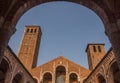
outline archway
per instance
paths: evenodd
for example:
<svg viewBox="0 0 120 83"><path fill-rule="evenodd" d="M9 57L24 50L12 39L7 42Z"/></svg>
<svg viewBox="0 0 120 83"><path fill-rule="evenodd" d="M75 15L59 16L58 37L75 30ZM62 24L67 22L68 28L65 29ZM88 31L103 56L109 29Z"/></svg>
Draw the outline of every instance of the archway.
<svg viewBox="0 0 120 83"><path fill-rule="evenodd" d="M58 66L56 69L56 78L55 83L65 83L66 79L66 70L64 66Z"/></svg>
<svg viewBox="0 0 120 83"><path fill-rule="evenodd" d="M98 78L98 83L106 83L106 81L104 77L100 74L99 73L97 80Z"/></svg>
<svg viewBox="0 0 120 83"><path fill-rule="evenodd" d="M38 83L37 79L35 77L34 79L35 83Z"/></svg>
<svg viewBox="0 0 120 83"><path fill-rule="evenodd" d="M4 83L6 78L7 72L9 70L9 66L8 62L4 59L2 59L2 62L0 64L0 82L3 83Z"/></svg>
<svg viewBox="0 0 120 83"><path fill-rule="evenodd" d="M114 81L114 83L120 83L120 72L117 62L116 61L111 65L110 70L110 71L112 75L112 77Z"/></svg>
<svg viewBox="0 0 120 83"><path fill-rule="evenodd" d="M15 75L12 81L12 83L22 83L22 77L19 73Z"/></svg>
<svg viewBox="0 0 120 83"><path fill-rule="evenodd" d="M52 83L52 74L48 72L44 74L43 77L43 83Z"/></svg>
<svg viewBox="0 0 120 83"><path fill-rule="evenodd" d="M69 83L80 83L78 81L78 77L75 73L71 73L69 77Z"/></svg>

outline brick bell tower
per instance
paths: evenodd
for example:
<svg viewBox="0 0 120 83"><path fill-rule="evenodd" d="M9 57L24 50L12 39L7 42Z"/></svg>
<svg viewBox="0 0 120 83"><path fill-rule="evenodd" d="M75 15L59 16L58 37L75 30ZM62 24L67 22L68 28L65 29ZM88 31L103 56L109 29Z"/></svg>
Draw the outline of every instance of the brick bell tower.
<svg viewBox="0 0 120 83"><path fill-rule="evenodd" d="M28 70L30 70L35 67L36 67L37 63L37 61L39 49L40 42L42 33L41 30L40 26L32 25L33 26L29 25L31 26L26 26L26 28L25 28L23 36L20 47L18 54L18 56L21 61Z"/></svg>
<svg viewBox="0 0 120 83"><path fill-rule="evenodd" d="M92 70L96 67L96 66L101 60L104 56L105 54L104 44L88 44L86 50L88 58L89 69Z"/></svg>

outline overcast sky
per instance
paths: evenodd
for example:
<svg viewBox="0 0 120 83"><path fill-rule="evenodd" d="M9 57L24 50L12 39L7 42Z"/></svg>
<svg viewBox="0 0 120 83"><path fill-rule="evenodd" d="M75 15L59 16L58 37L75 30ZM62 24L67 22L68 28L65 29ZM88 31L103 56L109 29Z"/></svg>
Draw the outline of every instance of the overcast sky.
<svg viewBox="0 0 120 83"><path fill-rule="evenodd" d="M87 68L88 68L87 55L85 52L86 47L88 43L105 43L105 47L106 51L110 48L110 44L106 35L105 34L104 26L101 20L94 12L87 8L81 5L73 3L67 2L51 2L43 4L42 4L35 7L26 12L20 19L16 27L17 29L16 33L13 35L9 43L10 47L12 48L16 55L18 54L18 50L20 46L20 42L22 37L23 31L26 25L37 25L41 26L42 33L42 37L40 47L38 61L38 65L40 65L57 57L61 55Z"/></svg>

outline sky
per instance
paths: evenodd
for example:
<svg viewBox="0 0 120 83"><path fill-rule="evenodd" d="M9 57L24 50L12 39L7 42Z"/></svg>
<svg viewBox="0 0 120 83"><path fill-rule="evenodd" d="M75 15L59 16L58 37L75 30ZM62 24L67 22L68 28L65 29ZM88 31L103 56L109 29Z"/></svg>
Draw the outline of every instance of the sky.
<svg viewBox="0 0 120 83"><path fill-rule="evenodd" d="M38 64L36 65L40 65L45 63L58 57L59 56L63 56L68 59L86 68L88 68L88 66L87 55L85 51L87 44L92 43L105 43L105 48L107 52L111 46L111 45L107 37L104 32L105 32L104 26L100 18L91 10L79 4L77 4L69 2L64 2L60 1L62 2L52 2L46 3L36 6L29 10L21 17L16 26L16 30L17 29L15 33L12 37L9 42L9 46L12 48L16 55L18 54L18 50L20 46L20 44L24 30L26 25L37 25L41 26L42 34L38 58Z"/></svg>

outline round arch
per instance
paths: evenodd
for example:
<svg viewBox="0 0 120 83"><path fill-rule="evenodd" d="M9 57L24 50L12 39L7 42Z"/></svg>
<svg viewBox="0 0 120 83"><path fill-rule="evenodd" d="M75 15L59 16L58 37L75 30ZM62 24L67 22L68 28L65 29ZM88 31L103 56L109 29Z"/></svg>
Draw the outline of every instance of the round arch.
<svg viewBox="0 0 120 83"><path fill-rule="evenodd" d="M18 6L19 7L15 10L14 8L14 11L16 11L16 13L13 13L11 10L10 16L8 15L7 17L10 17L11 16L12 17L8 19L11 19L12 25L13 26L15 27L18 21L23 14L30 9L38 5L49 2L56 1L54 0L48 0L50 1L46 0L41 0L43 1L38 0L34 1L36 0L31 0L24 2L22 5ZM90 9L96 13L102 20L105 26L106 27L104 28L109 27L109 19L107 15L109 13L104 12L106 11L100 7L96 2L92 1L88 1L80 0L81 1L75 0L73 1L69 0L71 1L65 0L63 1L71 2L82 5Z"/></svg>
<svg viewBox="0 0 120 83"><path fill-rule="evenodd" d="M11 63L9 59L5 56L4 55L2 59L6 60L6 61L9 65L9 71L12 71L13 68Z"/></svg>
<svg viewBox="0 0 120 83"><path fill-rule="evenodd" d="M0 82L4 83L7 76L8 72L10 72L10 66L7 60L3 58L0 64Z"/></svg>
<svg viewBox="0 0 120 83"><path fill-rule="evenodd" d="M106 81L103 75L99 73L97 76L98 83L106 83Z"/></svg>
<svg viewBox="0 0 120 83"><path fill-rule="evenodd" d="M13 78L12 83L22 83L22 75L19 73L17 73Z"/></svg>
<svg viewBox="0 0 120 83"><path fill-rule="evenodd" d="M35 82L36 83L38 83L38 79L35 77L33 77L33 78Z"/></svg>
<svg viewBox="0 0 120 83"><path fill-rule="evenodd" d="M114 60L110 66L108 77L110 77L107 79L111 79L111 80L115 82L113 83L119 83L120 81L119 76L120 78L120 70L116 61Z"/></svg>
<svg viewBox="0 0 120 83"><path fill-rule="evenodd" d="M69 76L69 83L79 83L78 75L75 73L71 73Z"/></svg>
<svg viewBox="0 0 120 83"><path fill-rule="evenodd" d="M47 72L43 74L43 83L52 83L52 79L53 77L51 73L49 72Z"/></svg>
<svg viewBox="0 0 120 83"><path fill-rule="evenodd" d="M65 83L66 79L66 68L63 66L57 66L55 72L55 82L58 83Z"/></svg>

